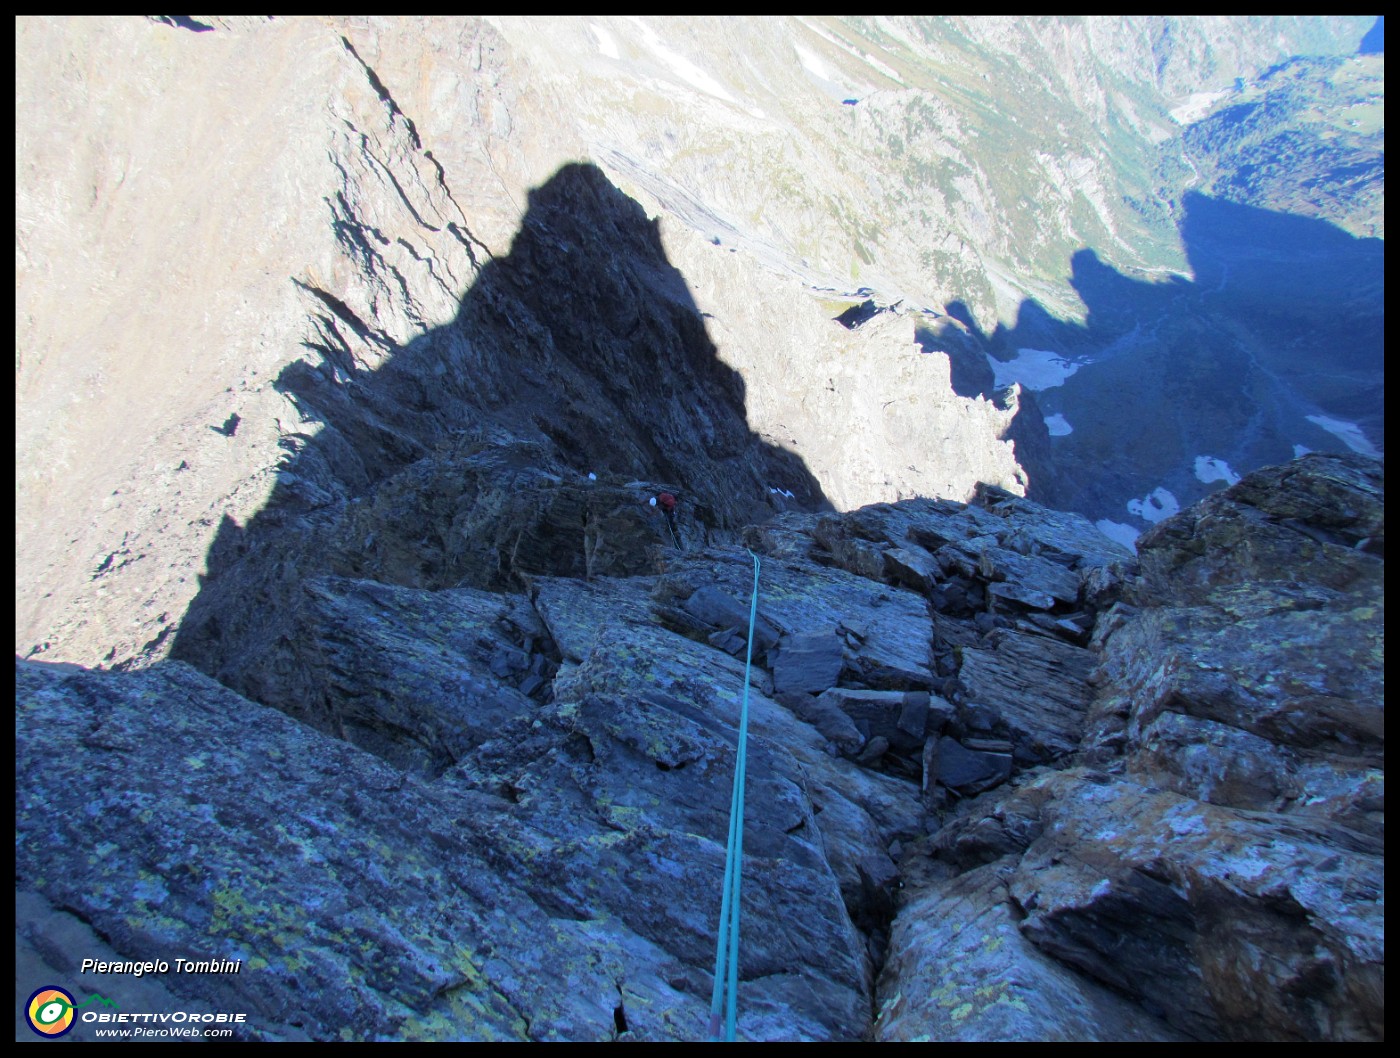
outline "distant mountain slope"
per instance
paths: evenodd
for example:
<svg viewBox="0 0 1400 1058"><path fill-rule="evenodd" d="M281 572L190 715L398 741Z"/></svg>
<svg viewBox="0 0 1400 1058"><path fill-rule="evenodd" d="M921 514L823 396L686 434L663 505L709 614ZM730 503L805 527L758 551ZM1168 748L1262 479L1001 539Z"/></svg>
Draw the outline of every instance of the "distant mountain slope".
<svg viewBox="0 0 1400 1058"><path fill-rule="evenodd" d="M1357 236L1384 237L1384 59L1379 56L1299 59L1279 65L1235 94L1226 106L1184 130L1183 143L1202 176L1201 191L1236 202L1329 221Z"/></svg>
<svg viewBox="0 0 1400 1058"><path fill-rule="evenodd" d="M1093 516L1126 518L1125 503L1162 484L1162 474L1111 445L1057 469L1053 461L1089 429L1089 400L1071 412L1052 394L1004 396L952 384L986 348L1006 361L1022 346L1075 357L1125 339L1134 329L1100 324L1136 304L1082 298L1085 252L1137 290L1192 270L1180 229L1185 192L1202 188L1180 131L1296 55L1347 56L1370 26L1369 18L1240 18L280 19L171 16L162 20L26 18L17 21L16 362L17 650L113 663L167 643L224 517L244 525L267 500L286 448L316 430L271 382L290 364L344 344L349 368L374 370L415 339L453 319L483 265L509 251L532 192L570 162L589 161L654 218L667 259L681 275L720 362L743 378L748 429L795 454L838 507L921 494L965 498L979 477L1054 497L1057 480L1075 484ZM1303 414L1351 424L1376 445L1375 418L1319 399ZM1178 474L1198 456L1227 458L1186 433L1170 469ZM1289 443L1345 447L1315 422ZM1213 179L1224 190L1244 170L1224 153ZM851 330L833 321L869 300L867 322ZM1038 424L1037 401L1056 416L1054 437ZM943 331L942 348L915 335Z"/></svg>

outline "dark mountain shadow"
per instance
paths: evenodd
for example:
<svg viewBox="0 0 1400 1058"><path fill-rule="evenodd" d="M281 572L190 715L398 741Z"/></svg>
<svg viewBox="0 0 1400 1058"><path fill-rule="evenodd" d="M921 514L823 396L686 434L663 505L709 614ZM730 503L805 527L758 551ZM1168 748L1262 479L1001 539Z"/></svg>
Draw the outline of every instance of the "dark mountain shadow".
<svg viewBox="0 0 1400 1058"><path fill-rule="evenodd" d="M286 367L276 383L301 412L305 428L282 436L285 457L265 507L242 528L226 519L211 546L201 587L179 628L170 652L248 696L330 728L304 671L297 621L310 583L328 573L432 590L457 587L523 591L533 575L631 574L654 567L657 547L678 542L647 499L664 488L679 497L679 542L732 539L743 526L769 517L783 489L807 509L830 509L820 487L796 454L764 444L747 426L743 379L721 362L685 280L667 260L656 223L593 165L569 164L533 191L508 255L485 261L453 321L400 346L332 294L302 282L317 336L305 343L316 355ZM342 243L367 260L377 233L337 222ZM489 255L464 232L456 233L475 260Z"/></svg>
<svg viewBox="0 0 1400 1058"><path fill-rule="evenodd" d="M1384 32L1384 16L1378 16L1376 21L1361 41L1358 50L1360 54L1383 54Z"/></svg>
<svg viewBox="0 0 1400 1058"><path fill-rule="evenodd" d="M946 305L947 316L961 326L955 327L935 327L926 325L916 327L916 340L924 352L941 351L948 357L950 368L950 384L956 395L967 399L991 395L995 389L995 377L986 355L988 351L987 340L978 327L968 306L959 300Z"/></svg>
<svg viewBox="0 0 1400 1058"><path fill-rule="evenodd" d="M1320 422L1356 424L1358 447L1383 448L1384 240L1358 238L1324 221L1188 193L1179 229L1194 278L1175 276L1154 283L1123 275L1086 248L1071 258L1072 285L1088 310L1083 324L1059 320L1032 299L1021 303L1015 324L984 332L962 303L947 307L952 323L924 336L926 347L947 351L960 395L993 395L992 371L978 364L982 354L1009 364L1024 350L1043 350L1063 359L1073 372L1035 390L1034 399L1052 426L1051 459L1018 443L1018 458L1030 473L1030 496L1044 503L1146 528L1125 506L1165 487L1183 508L1226 483L1202 480L1196 469L1199 456L1224 461L1235 475L1295 457L1295 445L1318 451L1348 451L1349 446Z"/></svg>

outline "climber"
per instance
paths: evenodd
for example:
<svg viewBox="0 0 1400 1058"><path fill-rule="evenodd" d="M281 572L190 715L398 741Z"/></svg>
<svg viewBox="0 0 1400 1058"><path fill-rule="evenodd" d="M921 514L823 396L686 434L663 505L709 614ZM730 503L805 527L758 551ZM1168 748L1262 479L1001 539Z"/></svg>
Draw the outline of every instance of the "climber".
<svg viewBox="0 0 1400 1058"><path fill-rule="evenodd" d="M676 497L669 492L664 491L650 500L650 505L654 507L659 506L664 514L668 527L674 540L679 548L679 533L675 519Z"/></svg>

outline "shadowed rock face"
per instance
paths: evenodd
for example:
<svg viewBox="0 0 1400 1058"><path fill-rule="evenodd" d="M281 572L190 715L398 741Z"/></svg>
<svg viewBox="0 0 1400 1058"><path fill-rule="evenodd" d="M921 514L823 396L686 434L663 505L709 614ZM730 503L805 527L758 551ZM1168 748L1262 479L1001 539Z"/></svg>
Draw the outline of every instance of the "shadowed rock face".
<svg viewBox="0 0 1400 1058"><path fill-rule="evenodd" d="M455 321L401 346L331 301L316 367L298 360L278 380L309 426L292 440L267 507L243 528L227 522L211 548L208 573L171 650L241 692L334 731L317 682L306 673L322 663L306 649L299 627L325 619L301 592L304 582L328 573L434 590L452 587L517 588L532 572L584 577L635 574L655 568L652 548L679 544L649 499L665 489L681 496L676 534L693 542L730 537L747 522L771 513L769 482L779 482L809 507L825 504L819 488L794 456L761 442L744 423L744 384L719 361L682 276L668 264L654 224L595 167L571 164L534 192L509 254L485 262ZM386 358L378 370L366 370L353 348L376 346Z"/></svg>
<svg viewBox="0 0 1400 1058"><path fill-rule="evenodd" d="M749 1039L1376 1039L1383 1033L1383 813L1380 705L1381 467L1367 459L1311 456L1258 474L1158 528L1136 561L1081 520L992 489L973 505L918 500L832 516L789 513L744 533L763 561L750 704L739 1033ZM644 520L630 538L656 565L636 575L525 575L521 591L414 587L363 577L319 575L300 583L287 652L317 713L303 725L174 661L126 674L17 663L17 880L23 965L56 980L74 979L90 935L120 959L241 958L240 974L164 976L139 996L196 1010L248 1009L243 1038L698 1039L705 1029L745 645L733 605L752 584L750 555L729 543L663 550ZM821 641L823 684L781 690L785 660ZM544 502L563 487L544 477L533 488ZM923 552L921 581L909 587L910 556ZM135 1003L116 977L103 990Z"/></svg>

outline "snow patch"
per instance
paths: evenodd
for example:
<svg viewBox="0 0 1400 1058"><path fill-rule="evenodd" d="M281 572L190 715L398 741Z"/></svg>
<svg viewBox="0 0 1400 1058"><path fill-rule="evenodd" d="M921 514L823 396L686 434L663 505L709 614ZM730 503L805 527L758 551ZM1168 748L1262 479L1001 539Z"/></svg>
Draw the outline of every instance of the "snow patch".
<svg viewBox="0 0 1400 1058"><path fill-rule="evenodd" d="M1169 490L1159 487L1142 500L1129 500L1126 506L1129 512L1149 522L1156 523L1174 515L1180 511L1180 505L1176 498Z"/></svg>
<svg viewBox="0 0 1400 1058"><path fill-rule="evenodd" d="M588 27L597 40L599 49L605 57L616 60L620 58L620 52L614 38L603 28L595 24L589 23Z"/></svg>
<svg viewBox="0 0 1400 1058"><path fill-rule="evenodd" d="M1056 413L1046 417L1044 421L1051 436L1064 436L1073 433L1072 427L1065 418L1063 414Z"/></svg>
<svg viewBox="0 0 1400 1058"><path fill-rule="evenodd" d="M630 17L631 21L641 30L645 46L677 77L695 89L743 109L756 119L765 117L764 112L755 108L743 107L719 82L698 66L674 50L666 46L654 30L636 17Z"/></svg>
<svg viewBox="0 0 1400 1058"><path fill-rule="evenodd" d="M1240 476L1234 472L1225 461L1204 455L1196 458L1194 466L1197 479L1205 483L1210 483L1216 481L1222 481L1227 485L1234 485L1240 480Z"/></svg>
<svg viewBox="0 0 1400 1058"><path fill-rule="evenodd" d="M1205 115L1216 102L1229 94L1225 91L1195 93L1169 111L1171 118L1179 124L1186 125L1196 121Z"/></svg>
<svg viewBox="0 0 1400 1058"><path fill-rule="evenodd" d="M1381 458L1381 453L1364 435L1356 424L1319 415L1306 416L1308 421L1312 422L1339 439L1349 448L1357 453L1377 458Z"/></svg>
<svg viewBox="0 0 1400 1058"><path fill-rule="evenodd" d="M1313 451L1313 450L1305 446L1298 444L1293 445L1294 458L1298 458Z"/></svg>
<svg viewBox="0 0 1400 1058"><path fill-rule="evenodd" d="M994 373L996 387L1002 388L1018 381L1027 390L1038 391L1062 385L1064 381L1078 370L1080 365L1072 363L1053 351L1023 348L1017 350L1017 358L1008 362L1002 362L988 356L988 361Z"/></svg>
<svg viewBox="0 0 1400 1058"><path fill-rule="evenodd" d="M1131 526L1105 519L1101 519L1095 522L1096 528L1105 536L1125 546L1136 554L1136 546L1135 542L1140 534Z"/></svg>
<svg viewBox="0 0 1400 1058"><path fill-rule="evenodd" d="M823 80L836 80L832 71L817 55L800 45L794 45L799 60L804 68Z"/></svg>
<svg viewBox="0 0 1400 1058"><path fill-rule="evenodd" d="M889 78L902 85L906 83L892 68L870 55L805 18L799 17L798 20L803 26L830 43L868 64Z"/></svg>

